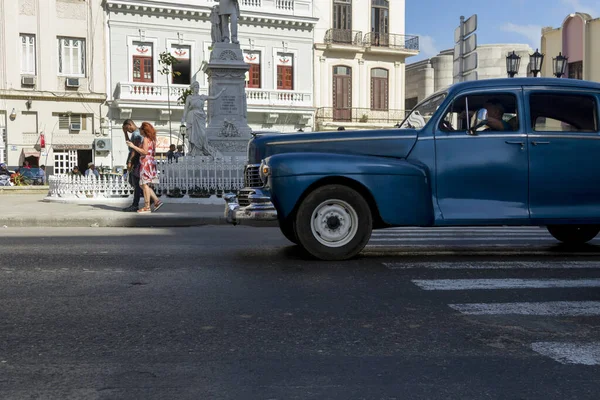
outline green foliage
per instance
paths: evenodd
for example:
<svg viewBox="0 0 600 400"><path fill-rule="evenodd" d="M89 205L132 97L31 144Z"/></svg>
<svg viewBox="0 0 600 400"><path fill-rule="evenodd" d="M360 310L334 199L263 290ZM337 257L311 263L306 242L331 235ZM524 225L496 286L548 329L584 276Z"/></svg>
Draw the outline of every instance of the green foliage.
<svg viewBox="0 0 600 400"><path fill-rule="evenodd" d="M165 51L159 54L159 72L164 75L170 74L173 76L178 76L182 74L177 71L172 72L172 66L180 62L175 57L167 51Z"/></svg>
<svg viewBox="0 0 600 400"><path fill-rule="evenodd" d="M178 102L181 104L185 104L187 97L193 93L191 88L188 88L183 91L181 95L178 99Z"/></svg>

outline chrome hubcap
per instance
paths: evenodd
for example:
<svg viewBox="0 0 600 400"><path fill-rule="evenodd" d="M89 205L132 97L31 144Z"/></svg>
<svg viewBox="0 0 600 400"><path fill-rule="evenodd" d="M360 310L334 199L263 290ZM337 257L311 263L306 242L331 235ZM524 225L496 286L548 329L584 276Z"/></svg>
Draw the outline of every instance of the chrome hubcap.
<svg viewBox="0 0 600 400"><path fill-rule="evenodd" d="M336 199L334 200L327 200L316 207L312 215L311 223L311 227L313 235L320 243L328 247L340 247L345 245L351 241L356 235L358 228L358 216L355 210L346 202L341 200Z"/></svg>

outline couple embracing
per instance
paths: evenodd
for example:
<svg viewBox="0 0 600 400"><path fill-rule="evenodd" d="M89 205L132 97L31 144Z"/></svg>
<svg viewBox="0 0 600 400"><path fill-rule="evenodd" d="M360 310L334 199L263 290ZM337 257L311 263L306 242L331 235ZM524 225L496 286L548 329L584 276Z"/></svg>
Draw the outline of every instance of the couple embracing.
<svg viewBox="0 0 600 400"><path fill-rule="evenodd" d="M149 213L153 211L157 211L163 204L156 195L151 185L159 183L155 157L156 145L156 131L152 124L145 122L142 123L139 130L132 120L128 119L123 124L123 131L125 135L126 143L130 150L127 161L127 168L132 178L131 182L134 187L134 198L132 206L128 207L123 211L136 211L139 213ZM138 210L138 205L143 191L144 207ZM151 202L154 201L154 210L151 209ZM131 140L127 134L131 132Z"/></svg>

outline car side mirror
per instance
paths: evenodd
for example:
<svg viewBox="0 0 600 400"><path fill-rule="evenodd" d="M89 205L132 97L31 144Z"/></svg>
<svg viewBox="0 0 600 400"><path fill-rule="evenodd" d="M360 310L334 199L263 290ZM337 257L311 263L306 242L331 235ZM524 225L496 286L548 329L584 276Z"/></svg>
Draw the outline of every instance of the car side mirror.
<svg viewBox="0 0 600 400"><path fill-rule="evenodd" d="M475 120L473 122L469 133L471 134L475 134L476 130L480 128L488 123L488 113L487 109L483 108L482 108L477 111L477 112L475 116Z"/></svg>

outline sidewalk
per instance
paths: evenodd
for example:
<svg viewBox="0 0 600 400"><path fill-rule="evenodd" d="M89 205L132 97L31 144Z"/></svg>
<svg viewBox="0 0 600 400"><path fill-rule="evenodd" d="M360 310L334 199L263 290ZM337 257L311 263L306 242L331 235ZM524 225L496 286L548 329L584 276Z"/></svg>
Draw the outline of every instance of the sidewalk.
<svg viewBox="0 0 600 400"><path fill-rule="evenodd" d="M225 204L205 204L165 203L156 213L146 214L139 214L135 212L124 212L120 210L131 204L131 200L109 204L80 204L49 202L43 201L45 194L16 194L12 195L0 195L0 228L25 227L185 227L192 226L226 224L224 213Z"/></svg>

